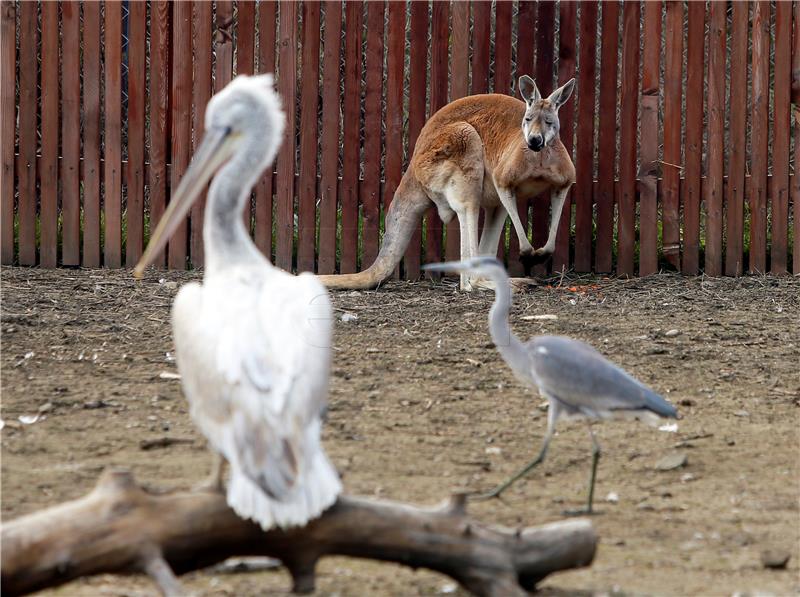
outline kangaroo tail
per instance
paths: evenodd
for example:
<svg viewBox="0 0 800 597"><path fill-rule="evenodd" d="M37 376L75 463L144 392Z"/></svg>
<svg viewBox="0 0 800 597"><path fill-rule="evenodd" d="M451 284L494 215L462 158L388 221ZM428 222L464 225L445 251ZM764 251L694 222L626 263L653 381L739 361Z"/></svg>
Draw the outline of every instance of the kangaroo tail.
<svg viewBox="0 0 800 597"><path fill-rule="evenodd" d="M391 276L406 250L416 226L425 210L430 206L431 202L410 168L403 177L396 191L385 218L385 231L382 244L375 262L367 269L355 274L325 275L318 276L326 287L334 289L366 289L373 288Z"/></svg>

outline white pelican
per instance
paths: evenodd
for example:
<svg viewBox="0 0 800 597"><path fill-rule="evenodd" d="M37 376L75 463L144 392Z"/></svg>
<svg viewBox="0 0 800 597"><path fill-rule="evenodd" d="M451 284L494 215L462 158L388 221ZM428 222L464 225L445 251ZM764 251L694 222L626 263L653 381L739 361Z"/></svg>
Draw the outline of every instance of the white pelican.
<svg viewBox="0 0 800 597"><path fill-rule="evenodd" d="M292 275L272 266L253 244L242 222L242 211L254 184L274 159L281 142L285 118L270 75L239 76L209 101L205 116L206 134L135 270L137 278L163 248L213 174L220 169L210 186L204 224L205 268L203 283L184 284L174 302L172 316L177 362L192 417L215 451L228 461L231 471L226 501L241 516L255 521L265 529L303 525L334 503L342 486L320 443L321 419L327 398L332 332L332 311L325 287L311 274ZM222 461L218 456L213 480L221 487Z"/></svg>

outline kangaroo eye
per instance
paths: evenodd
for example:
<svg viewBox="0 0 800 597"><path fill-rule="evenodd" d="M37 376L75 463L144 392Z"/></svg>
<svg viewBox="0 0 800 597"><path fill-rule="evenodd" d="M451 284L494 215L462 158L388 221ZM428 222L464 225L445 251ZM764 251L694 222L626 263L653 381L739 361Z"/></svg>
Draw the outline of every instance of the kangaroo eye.
<svg viewBox="0 0 800 597"><path fill-rule="evenodd" d="M530 122L534 119L530 116L526 116L524 120L526 121L524 122Z"/></svg>
<svg viewBox="0 0 800 597"><path fill-rule="evenodd" d="M554 119L551 117L547 117L544 119L546 123L551 125L554 123Z"/></svg>

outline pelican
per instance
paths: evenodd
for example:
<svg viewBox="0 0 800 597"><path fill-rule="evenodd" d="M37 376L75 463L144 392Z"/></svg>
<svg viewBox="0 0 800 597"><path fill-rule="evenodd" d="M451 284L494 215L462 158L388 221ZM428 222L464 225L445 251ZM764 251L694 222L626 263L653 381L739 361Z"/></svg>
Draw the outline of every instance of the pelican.
<svg viewBox="0 0 800 597"><path fill-rule="evenodd" d="M499 496L510 486L544 460L558 419L564 417L592 420L619 418L636 418L651 424L658 423L659 417L676 418L678 413L674 407L651 389L608 360L590 345L564 336L539 336L525 343L512 333L509 323L511 296L508 275L497 258L485 256L462 261L427 265L422 269L467 274L480 279L486 277L495 288L495 300L489 315L489 326L492 339L499 352L517 378L527 385L537 387L549 403L547 429L539 454L515 474L492 490L477 497L486 499ZM590 425L589 427L592 444L592 464L586 508L568 514L592 514L597 466L600 456L600 448Z"/></svg>
<svg viewBox="0 0 800 597"><path fill-rule="evenodd" d="M239 516L256 521L262 528L302 526L334 503L342 486L320 443L321 421L327 398L332 332L332 311L325 288L311 273L294 276L272 266L251 241L242 221L242 211L254 184L274 159L284 132L285 117L273 86L273 75L239 76L209 101L205 116L205 136L133 274L139 278L174 232L212 176L204 222L205 269L202 283L184 284L173 303L172 320L177 362L192 418L208 440L216 461L210 480L221 489L223 458L231 465L226 501Z"/></svg>

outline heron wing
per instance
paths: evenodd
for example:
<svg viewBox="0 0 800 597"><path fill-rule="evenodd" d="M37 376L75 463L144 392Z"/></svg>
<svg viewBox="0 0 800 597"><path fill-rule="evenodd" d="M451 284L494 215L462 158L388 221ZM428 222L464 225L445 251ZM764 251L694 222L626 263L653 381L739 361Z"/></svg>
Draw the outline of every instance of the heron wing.
<svg viewBox="0 0 800 597"><path fill-rule="evenodd" d="M332 323L331 307L325 288L311 275L292 276L274 269L268 272L238 271L234 268L203 285L200 296L184 301L176 298L174 322L178 359L186 393L192 403L192 414L214 447L271 496L279 499L289 494L305 468L319 449L319 421L327 399Z"/></svg>
<svg viewBox="0 0 800 597"><path fill-rule="evenodd" d="M673 417L677 414L674 407L651 389L608 360L594 348L580 341L560 336L541 336L530 341L527 346L531 355L533 373L544 394L557 397L560 401L588 415L601 417L610 411L633 410L648 410L665 417Z"/></svg>

